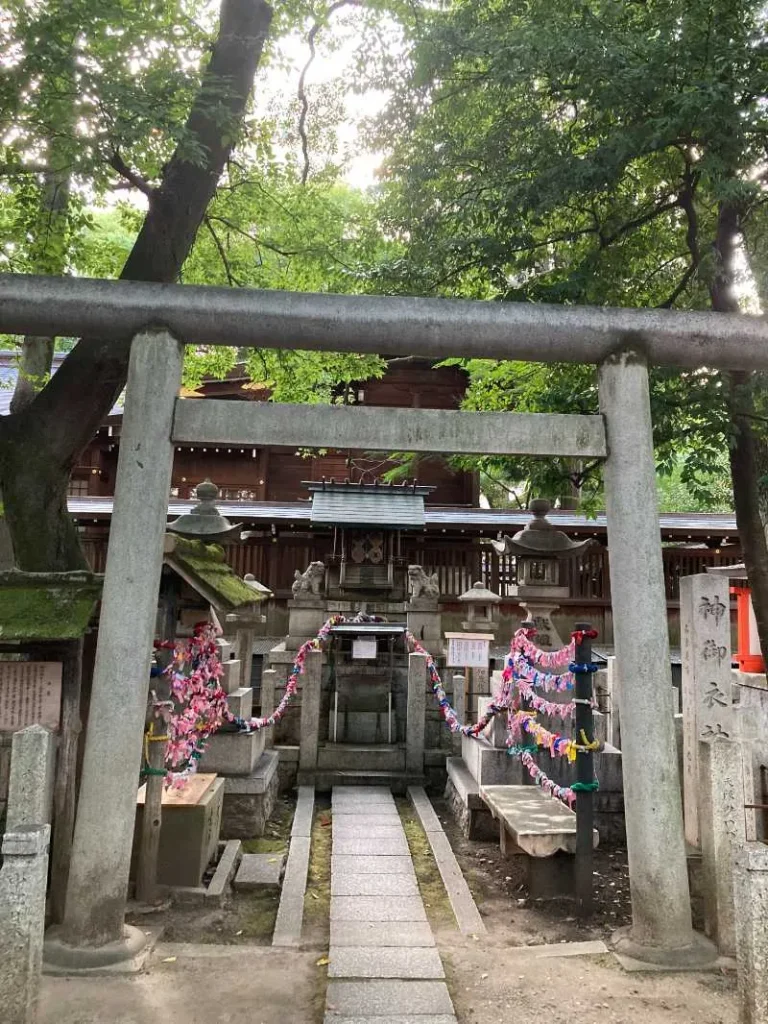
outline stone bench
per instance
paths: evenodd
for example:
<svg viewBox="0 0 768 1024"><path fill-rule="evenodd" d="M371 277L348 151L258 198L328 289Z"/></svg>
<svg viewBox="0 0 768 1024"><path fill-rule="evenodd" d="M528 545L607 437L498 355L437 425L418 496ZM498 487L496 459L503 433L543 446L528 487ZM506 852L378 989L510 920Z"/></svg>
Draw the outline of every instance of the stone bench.
<svg viewBox="0 0 768 1024"><path fill-rule="evenodd" d="M496 838L497 828L489 810L480 795L480 787L461 757L449 757L444 760L447 773L445 797L451 807L453 814L460 826L465 837L471 840L486 840Z"/></svg>
<svg viewBox="0 0 768 1024"><path fill-rule="evenodd" d="M576 814L559 801L550 797L536 786L500 785L481 787L480 796L492 815L499 823L500 848L503 856L524 858L529 890L532 897L543 898L573 893L576 840ZM593 830L593 846L598 846L598 831Z"/></svg>

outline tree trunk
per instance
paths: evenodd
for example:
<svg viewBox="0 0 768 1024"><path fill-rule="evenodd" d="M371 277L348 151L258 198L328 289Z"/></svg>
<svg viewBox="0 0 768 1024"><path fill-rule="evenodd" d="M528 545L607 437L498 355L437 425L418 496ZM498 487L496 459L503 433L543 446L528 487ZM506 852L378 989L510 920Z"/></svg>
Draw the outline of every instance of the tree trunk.
<svg viewBox="0 0 768 1024"><path fill-rule="evenodd" d="M754 389L760 382L760 375L732 371L728 376L728 402L733 433L729 453L731 475L737 523L752 595L756 621L762 650L768 653L768 541L766 535L766 516L768 509L765 486L761 483L768 460L768 452L765 441L755 431ZM723 202L719 208L715 253L717 262L711 288L712 306L715 311L729 313L740 312L734 285L737 275L737 258L740 235L740 217L738 209L731 203Z"/></svg>
<svg viewBox="0 0 768 1024"><path fill-rule="evenodd" d="M30 228L31 239L29 261L32 272L60 276L66 271L67 262L75 112L74 99L76 92L73 40L62 40L62 45L68 47L67 57L48 84L55 89L59 98L54 105L50 115L56 129L47 140L47 164L39 209ZM26 336L23 342L18 378L11 403L11 413L18 413L31 403L43 386L51 368L55 338Z"/></svg>
<svg viewBox="0 0 768 1024"><path fill-rule="evenodd" d="M66 492L70 469L92 438L124 387L131 338L116 343L82 338L60 368L29 406L0 426L0 485L18 566L28 570L66 570L83 565L76 528L66 509ZM167 165L162 184L152 193L147 214L120 278L164 283L176 281L240 131L273 12L265 0L222 0L219 32L184 131L184 139Z"/></svg>

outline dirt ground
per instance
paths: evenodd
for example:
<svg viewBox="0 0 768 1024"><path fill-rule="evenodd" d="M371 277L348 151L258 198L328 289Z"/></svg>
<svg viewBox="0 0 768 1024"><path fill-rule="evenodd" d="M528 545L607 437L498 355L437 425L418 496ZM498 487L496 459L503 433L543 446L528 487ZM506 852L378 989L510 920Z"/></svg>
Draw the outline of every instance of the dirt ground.
<svg viewBox="0 0 768 1024"><path fill-rule="evenodd" d="M183 1024L316 1024L322 1020L325 967L316 966L317 955L313 953L254 946L209 946L160 945L149 972L137 976L82 979L45 978L38 1024L157 1024L162 1021Z"/></svg>
<svg viewBox="0 0 768 1024"><path fill-rule="evenodd" d="M701 974L625 973L610 955L541 957L538 946L564 944L607 938L614 929L630 921L630 905L625 850L601 849L595 858L595 915L587 926L577 922L570 901L531 902L513 866L501 859L497 843L468 842L461 836L442 801L433 801L487 926L485 935L460 937L425 835L409 803L398 801L426 909L439 946L459 1024L527 1024L544 1020L549 1024L736 1024L735 976L731 971ZM40 1024L154 1024L159 1015L192 1024L322 1024L328 937L331 815L329 799L317 797L311 861L305 905L305 942L301 951L271 949L269 944L277 906L276 895L236 895L223 909L209 912L175 910L154 917L166 930L148 972L140 976L89 980L45 979ZM248 845L252 852L280 853L286 847L293 810L292 799L281 800L265 837Z"/></svg>

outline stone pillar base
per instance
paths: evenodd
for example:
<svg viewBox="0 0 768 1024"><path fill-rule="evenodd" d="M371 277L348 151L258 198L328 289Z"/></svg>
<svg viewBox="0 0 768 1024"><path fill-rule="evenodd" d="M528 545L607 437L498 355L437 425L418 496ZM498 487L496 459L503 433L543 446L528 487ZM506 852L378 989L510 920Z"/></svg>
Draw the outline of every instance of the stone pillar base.
<svg viewBox="0 0 768 1024"><path fill-rule="evenodd" d="M650 966L650 970L691 971L703 970L713 967L718 959L718 952L715 946L701 934L693 932L693 941L684 947L663 947L643 945L632 938L632 928L621 928L611 936L610 945L616 955Z"/></svg>
<svg viewBox="0 0 768 1024"><path fill-rule="evenodd" d="M155 943L141 929L128 925L123 925L123 936L120 940L99 946L73 946L63 940L61 926L55 926L46 933L43 951L43 971L49 975L83 975L138 973L143 969Z"/></svg>
<svg viewBox="0 0 768 1024"><path fill-rule="evenodd" d="M555 626L551 615L560 607L557 603L547 603L524 597L520 595L520 604L526 613L526 617L534 622L537 632L535 641L538 647L544 650L557 650L565 645Z"/></svg>

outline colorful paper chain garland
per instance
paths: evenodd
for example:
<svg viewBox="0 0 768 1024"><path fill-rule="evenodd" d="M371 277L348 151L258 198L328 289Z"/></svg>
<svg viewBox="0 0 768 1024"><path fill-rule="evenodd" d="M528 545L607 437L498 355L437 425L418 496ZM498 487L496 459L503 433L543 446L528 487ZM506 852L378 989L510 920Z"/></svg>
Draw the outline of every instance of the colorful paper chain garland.
<svg viewBox="0 0 768 1024"><path fill-rule="evenodd" d="M542 747L554 755L574 760L578 751L599 749L599 743L588 743L583 733L581 745L548 730L532 720L536 712L565 719L575 714L575 702L560 705L535 695L533 687L561 691L573 687L575 671L594 671L595 667L572 664L576 646L586 634L577 630L568 645L557 652L542 652L531 640L532 629L522 628L513 637L503 676L504 684L499 700L491 703L482 718L474 725L461 724L447 697L433 657L408 630L405 635L410 651L425 655L431 686L445 722L452 732L477 737L499 713L508 713L508 753L518 755L536 784L571 807L577 795L573 788L560 787L543 772L531 757L532 750ZM298 680L310 651L323 649L334 626L347 621L341 614L328 618L315 637L299 647L280 703L268 716L243 719L231 714L225 693L218 682L223 672L213 627L201 623L188 643L156 642L155 647L174 649L174 659L165 671L170 677L173 700L155 704L155 715L166 723L167 737L150 736L154 740L166 740L166 784L179 789L196 770L209 737L226 723L247 734L279 723L298 690ZM515 681L520 695L534 710L521 710L511 687ZM523 730L535 740L536 747L520 744ZM544 669L571 667L565 672L553 673L535 668L537 664ZM350 621L377 621L374 617L360 616ZM146 767L142 774L153 774L154 770Z"/></svg>

